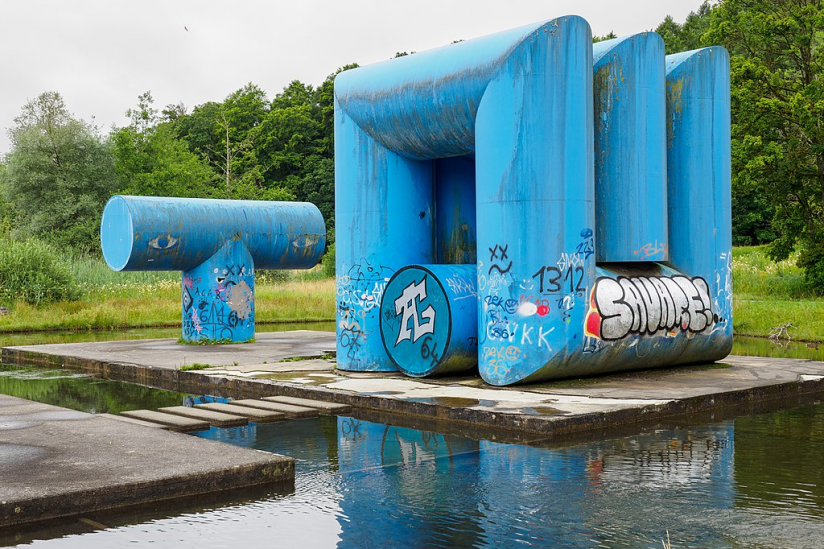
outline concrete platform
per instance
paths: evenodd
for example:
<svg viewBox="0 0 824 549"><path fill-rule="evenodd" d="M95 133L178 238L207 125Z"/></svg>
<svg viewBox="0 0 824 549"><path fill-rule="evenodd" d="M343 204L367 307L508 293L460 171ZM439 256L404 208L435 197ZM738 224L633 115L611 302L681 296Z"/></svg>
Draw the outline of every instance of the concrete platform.
<svg viewBox="0 0 824 549"><path fill-rule="evenodd" d="M0 396L0 528L71 515L265 484L294 481L294 461L290 458L156 429L7 396Z"/></svg>
<svg viewBox="0 0 824 549"><path fill-rule="evenodd" d="M655 421L686 414L709 412L764 401L791 401L796 397L824 392L824 362L804 360L731 356L719 364L677 367L508 388L495 388L472 376L432 379L411 379L395 373L349 373L336 371L334 361L319 359L286 361L282 358L315 356L334 345L334 333L299 331L262 334L254 344L195 347L177 344L172 340L157 340L9 347L2 349L2 361L19 364L47 364L78 369L102 377L187 392L241 398L261 398L279 396L326 401L379 412L408 414L468 425L553 437ZM183 371L176 365L195 362L224 365L200 371Z"/></svg>

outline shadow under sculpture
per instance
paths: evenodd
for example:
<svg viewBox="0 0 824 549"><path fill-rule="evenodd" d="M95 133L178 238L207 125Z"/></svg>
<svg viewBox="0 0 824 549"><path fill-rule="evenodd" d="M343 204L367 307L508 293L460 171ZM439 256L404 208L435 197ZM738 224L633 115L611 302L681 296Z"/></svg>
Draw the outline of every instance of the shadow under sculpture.
<svg viewBox="0 0 824 549"><path fill-rule="evenodd" d="M150 270L157 271L182 270L182 339L193 342L243 342L254 338L255 301L254 282L255 269L308 269L317 264L325 248L326 232L323 218L317 207L309 203L124 196L111 197L104 210L101 225L101 239L103 254L108 265L115 271Z"/></svg>
<svg viewBox="0 0 824 549"><path fill-rule="evenodd" d="M722 359L732 347L729 61L725 49L713 47L665 57L662 39L653 32L592 44L591 28L581 17L568 16L340 73L335 83L338 368L353 371L403 371L411 375L438 375L439 364L477 368L486 382L496 385ZM477 313L471 331L462 316L455 331L452 311L472 303Z"/></svg>

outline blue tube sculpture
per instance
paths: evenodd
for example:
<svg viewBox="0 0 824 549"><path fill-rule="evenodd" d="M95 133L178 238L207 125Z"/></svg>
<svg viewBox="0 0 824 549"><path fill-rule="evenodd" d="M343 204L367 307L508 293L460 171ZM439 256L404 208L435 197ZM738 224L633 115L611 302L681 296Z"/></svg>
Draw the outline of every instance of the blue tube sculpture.
<svg viewBox="0 0 824 549"><path fill-rule="evenodd" d="M324 251L326 240L325 224L318 207L307 203L172 198L115 195L106 203L101 222L101 241L104 258L111 269L118 271L143 270L182 270L182 336L184 341L219 341L242 342L254 338L254 269L305 269L316 265Z"/></svg>
<svg viewBox="0 0 824 549"><path fill-rule="evenodd" d="M592 45L590 27L581 17L569 16L341 73L335 83L338 368L356 371L403 371L415 376L443 373L432 360L429 334L466 333L463 321L415 289L422 271L442 288L450 270L467 263L475 265L476 359L483 380L496 385L722 359L732 345L730 182L729 62L725 49L715 47L664 57L662 39L651 32Z"/></svg>

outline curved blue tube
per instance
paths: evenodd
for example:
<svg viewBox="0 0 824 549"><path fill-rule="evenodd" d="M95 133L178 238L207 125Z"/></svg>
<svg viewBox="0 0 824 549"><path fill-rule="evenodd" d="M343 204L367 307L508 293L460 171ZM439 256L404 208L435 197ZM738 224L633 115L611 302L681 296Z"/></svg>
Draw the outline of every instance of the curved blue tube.
<svg viewBox="0 0 824 549"><path fill-rule="evenodd" d="M248 249L258 269L293 269L310 268L318 262L325 248L326 232L322 215L315 205L308 203L176 198L115 195L106 203L101 222L101 241L104 258L109 266L115 271L144 270L189 270L207 260L229 241L239 239Z"/></svg>

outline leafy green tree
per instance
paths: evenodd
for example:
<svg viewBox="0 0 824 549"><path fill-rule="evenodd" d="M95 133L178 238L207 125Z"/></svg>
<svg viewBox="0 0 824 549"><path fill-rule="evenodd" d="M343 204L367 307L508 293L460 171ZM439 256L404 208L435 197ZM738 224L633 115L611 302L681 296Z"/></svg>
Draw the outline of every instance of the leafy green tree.
<svg viewBox="0 0 824 549"><path fill-rule="evenodd" d="M325 80L315 91L317 103L320 109L319 118L321 129L321 139L318 152L323 156L329 158L334 158L334 81L337 75L344 71L356 68L358 68L359 64L348 64L338 69L335 73L328 76Z"/></svg>
<svg viewBox="0 0 824 549"><path fill-rule="evenodd" d="M137 109L127 111L131 125L113 131L111 135L116 170L120 179L119 190L124 194L156 196L209 197L215 195L216 176L205 160L190 151L185 142L178 140L170 123L162 122L157 112L152 106L153 100L149 91L139 97Z"/></svg>
<svg viewBox="0 0 824 549"><path fill-rule="evenodd" d="M273 109L251 135L259 158L265 168L268 181L273 182L285 181L289 176L299 177L303 174L305 158L316 151L321 129L311 105L299 105Z"/></svg>
<svg viewBox="0 0 824 549"><path fill-rule="evenodd" d="M712 6L705 0L696 13L691 11L682 25L675 22L671 16L667 15L664 20L655 30L663 38L665 45L665 51L667 55L700 48L704 45L702 38L709 28Z"/></svg>
<svg viewBox="0 0 824 549"><path fill-rule="evenodd" d="M592 38L594 44L600 42L617 38L616 33L615 35L614 31L610 31L608 34L601 36L595 35L594 34Z"/></svg>
<svg viewBox="0 0 824 549"><path fill-rule="evenodd" d="M799 265L804 268L807 279L815 288L824 291L824 152L824 3L820 0L725 0L713 9L710 28L706 35L706 40L725 45L731 54L732 100L733 122L732 133L734 186L753 189L757 197L769 197L774 209L772 226L779 237L770 245L773 259L785 259L798 244L802 244Z"/></svg>
<svg viewBox="0 0 824 549"><path fill-rule="evenodd" d="M96 128L72 116L67 109L61 96L55 92L46 92L25 105L9 133L11 138L11 151L7 156L3 179L3 190L6 200L11 202L16 214L14 234L22 237L37 236L63 247L69 246L82 250L99 249L99 225L103 207L117 186L113 157L108 145L99 135Z"/></svg>
<svg viewBox="0 0 824 549"><path fill-rule="evenodd" d="M260 127L270 113L270 106L265 94L260 88L252 84L247 85L228 96L222 103L211 102L196 107L190 115L180 115L167 108L163 114L173 120L175 134L186 142L191 152L205 159L219 180L217 195L227 198L256 199L273 196L286 200L293 196L276 186L267 176L270 165L259 144Z"/></svg>
<svg viewBox="0 0 824 549"><path fill-rule="evenodd" d="M13 226L13 208L11 203L7 201L4 197L6 194L4 190L6 184L5 181L6 166L4 161L0 161L0 239L6 236L10 233Z"/></svg>

